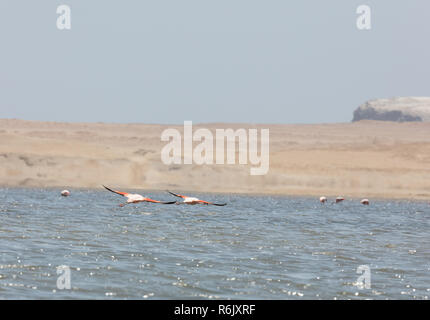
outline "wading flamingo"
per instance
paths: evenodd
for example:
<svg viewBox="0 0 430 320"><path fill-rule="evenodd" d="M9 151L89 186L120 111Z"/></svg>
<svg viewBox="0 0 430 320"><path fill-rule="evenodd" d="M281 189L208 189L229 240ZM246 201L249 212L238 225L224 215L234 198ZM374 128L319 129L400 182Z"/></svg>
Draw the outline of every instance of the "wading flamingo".
<svg viewBox="0 0 430 320"><path fill-rule="evenodd" d="M335 201L335 203L339 203L345 200L343 197L337 197Z"/></svg>
<svg viewBox="0 0 430 320"><path fill-rule="evenodd" d="M361 199L361 204L365 205L369 205L370 203L368 199L363 199L362 201Z"/></svg>
<svg viewBox="0 0 430 320"><path fill-rule="evenodd" d="M323 196L321 197L320 197L319 201L322 203L326 203L327 202L327 198Z"/></svg>
<svg viewBox="0 0 430 320"><path fill-rule="evenodd" d="M182 195L176 194L167 190L166 191L176 197L182 198L184 200L181 202L175 202L178 204L186 204L191 205L202 204L207 205L224 206L227 204L225 203L221 203L223 204L204 201L194 197L190 197Z"/></svg>
<svg viewBox="0 0 430 320"><path fill-rule="evenodd" d="M65 190L61 191L61 196L62 196L66 197L70 195L70 192L68 190Z"/></svg>
<svg viewBox="0 0 430 320"><path fill-rule="evenodd" d="M132 194L113 190L103 185L104 188L111 192L118 194L127 198L127 199L126 203L120 204L119 206L123 207L124 205L132 203L147 202L155 203L168 204L173 204L177 203L175 201L169 202L164 202L156 200L151 199L143 196L139 194Z"/></svg>

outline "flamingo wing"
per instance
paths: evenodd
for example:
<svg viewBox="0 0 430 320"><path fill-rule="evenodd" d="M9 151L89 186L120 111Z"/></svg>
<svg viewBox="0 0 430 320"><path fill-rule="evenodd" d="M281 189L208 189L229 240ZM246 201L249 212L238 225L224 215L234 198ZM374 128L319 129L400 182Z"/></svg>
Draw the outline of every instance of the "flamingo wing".
<svg viewBox="0 0 430 320"><path fill-rule="evenodd" d="M109 191L120 195L126 197L130 194L128 193L122 192L113 190L103 185L103 187Z"/></svg>
<svg viewBox="0 0 430 320"><path fill-rule="evenodd" d="M151 199L149 198L145 198L144 201L153 203L168 204L176 204L176 201L165 202Z"/></svg>
<svg viewBox="0 0 430 320"><path fill-rule="evenodd" d="M166 189L167 192L176 197L185 198L187 197L183 195L176 194L167 190Z"/></svg>
<svg viewBox="0 0 430 320"><path fill-rule="evenodd" d="M227 205L227 203L217 203L209 202L201 200L199 202L203 203L207 205L223 206Z"/></svg>

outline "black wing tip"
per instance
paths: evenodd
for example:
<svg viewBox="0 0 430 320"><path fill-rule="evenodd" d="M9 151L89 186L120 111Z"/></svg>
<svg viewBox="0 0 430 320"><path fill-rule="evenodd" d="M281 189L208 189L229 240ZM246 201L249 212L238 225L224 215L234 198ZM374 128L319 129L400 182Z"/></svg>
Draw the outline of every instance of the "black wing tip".
<svg viewBox="0 0 430 320"><path fill-rule="evenodd" d="M178 197L183 198L177 194L174 193L168 190L166 190L166 192L170 193L170 194L175 196Z"/></svg>
<svg viewBox="0 0 430 320"><path fill-rule="evenodd" d="M178 202L174 201L170 201L172 202L160 202L163 204L175 204Z"/></svg>
<svg viewBox="0 0 430 320"><path fill-rule="evenodd" d="M103 185L104 188L113 193L118 194L124 196L123 194L119 193L118 192Z"/></svg>

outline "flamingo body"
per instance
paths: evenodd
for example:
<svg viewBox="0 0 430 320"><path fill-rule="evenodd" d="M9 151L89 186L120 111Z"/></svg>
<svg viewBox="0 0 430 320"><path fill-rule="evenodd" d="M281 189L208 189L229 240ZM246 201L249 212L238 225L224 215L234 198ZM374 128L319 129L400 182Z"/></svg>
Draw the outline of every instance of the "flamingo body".
<svg viewBox="0 0 430 320"><path fill-rule="evenodd" d="M369 205L370 203L368 199L363 199L362 201L361 199L361 204L365 205Z"/></svg>
<svg viewBox="0 0 430 320"><path fill-rule="evenodd" d="M335 203L339 203L345 200L343 197L337 197L335 201Z"/></svg>

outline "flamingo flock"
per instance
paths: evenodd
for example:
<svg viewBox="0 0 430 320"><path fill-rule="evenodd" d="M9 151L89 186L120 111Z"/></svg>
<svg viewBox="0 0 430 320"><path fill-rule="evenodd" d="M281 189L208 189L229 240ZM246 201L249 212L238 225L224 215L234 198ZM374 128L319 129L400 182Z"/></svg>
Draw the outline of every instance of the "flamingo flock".
<svg viewBox="0 0 430 320"><path fill-rule="evenodd" d="M177 204L196 205L200 204L204 205L225 206L228 204L226 203L216 203L203 200L197 198L174 193L170 191L166 190L167 192L175 197L183 199L180 201L161 201L152 199L139 194L128 193L115 190L103 185L106 190L124 197L127 199L125 203L118 205L122 207L128 204L134 204L144 202L163 204ZM328 198L322 195L319 199L320 203L324 204L328 202ZM335 198L334 203L336 204L344 201L346 199L340 196ZM70 191L66 190L61 191L61 196L66 197L70 196ZM359 202L363 205L370 205L369 199L363 199Z"/></svg>
<svg viewBox="0 0 430 320"><path fill-rule="evenodd" d="M136 193L131 193L114 190L108 187L103 186L106 190L124 197L127 199L125 203L122 203L118 206L122 207L128 204L134 203L147 202L162 204L177 204L198 205L196 204L210 205L222 207L227 205L227 203L219 203L211 202L199 199L194 197L186 196L165 190L173 196L182 199L182 201L161 201L152 199ZM66 197L70 196L70 191L68 190L61 191L61 196ZM343 197L336 197L333 203L340 203L346 199ZM366 206L370 205L369 199L362 199L360 202L361 204ZM323 204L327 203L328 200L327 197L322 196L319 200Z"/></svg>
<svg viewBox="0 0 430 320"><path fill-rule="evenodd" d="M370 205L370 203L369 199L363 199L359 202L363 205ZM337 197L334 202L336 204L341 202L345 200L345 198L343 197ZM321 196L319 201L323 204L327 202L328 201L326 197L325 196Z"/></svg>
<svg viewBox="0 0 430 320"><path fill-rule="evenodd" d="M205 205L224 206L228 203L218 203L210 202L193 197L183 195L174 193L170 191L166 190L169 194L182 199L182 201L171 201L167 202L155 200L145 197L139 194L134 194L123 192L113 190L105 186L102 186L106 189L111 192L118 194L127 198L126 203L119 205L122 206L132 203L147 202L157 203L164 204L178 204L194 205L201 204ZM344 201L346 199L343 197L336 197L334 203L336 204ZM363 205L370 205L370 201L367 199L363 199L359 202ZM323 205L328 201L327 197L323 196L319 200Z"/></svg>
<svg viewBox="0 0 430 320"><path fill-rule="evenodd" d="M224 203L215 203L202 200L198 199L198 198L181 195L168 191L167 192L176 197L184 199L180 202L176 201L171 201L167 202L155 200L151 199L152 198L145 197L139 194L134 194L123 192L117 191L109 188L103 185L104 188L111 192L122 196L127 198L126 202L118 205L122 207L128 204L144 202L147 202L163 204L186 204L191 205L202 204L207 205L224 206L228 204Z"/></svg>

